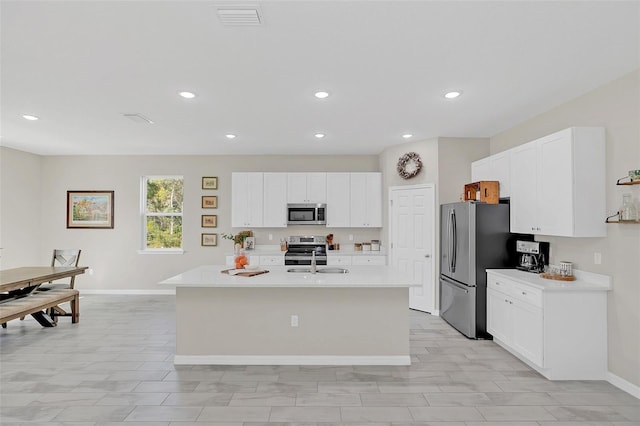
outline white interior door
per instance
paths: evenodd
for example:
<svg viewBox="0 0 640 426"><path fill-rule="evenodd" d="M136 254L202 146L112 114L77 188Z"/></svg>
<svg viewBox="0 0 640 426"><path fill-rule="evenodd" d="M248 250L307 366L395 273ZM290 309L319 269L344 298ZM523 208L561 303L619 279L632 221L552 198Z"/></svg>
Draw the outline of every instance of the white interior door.
<svg viewBox="0 0 640 426"><path fill-rule="evenodd" d="M415 284L421 285L410 288L409 308L431 313L435 311L435 241L434 237L435 229L435 193L433 185L418 185L420 186L394 187L390 189L390 215L391 264L395 266L402 271L410 274Z"/></svg>

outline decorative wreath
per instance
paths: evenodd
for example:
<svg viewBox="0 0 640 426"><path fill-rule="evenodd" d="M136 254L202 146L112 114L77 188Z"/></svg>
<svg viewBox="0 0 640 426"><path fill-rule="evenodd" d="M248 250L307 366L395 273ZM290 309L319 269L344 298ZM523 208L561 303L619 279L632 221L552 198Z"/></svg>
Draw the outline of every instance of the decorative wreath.
<svg viewBox="0 0 640 426"><path fill-rule="evenodd" d="M422 168L422 164L421 159L418 153L414 152L409 152L400 157L397 165L397 169L398 173L401 177L405 179L409 179L416 176L420 172Z"/></svg>

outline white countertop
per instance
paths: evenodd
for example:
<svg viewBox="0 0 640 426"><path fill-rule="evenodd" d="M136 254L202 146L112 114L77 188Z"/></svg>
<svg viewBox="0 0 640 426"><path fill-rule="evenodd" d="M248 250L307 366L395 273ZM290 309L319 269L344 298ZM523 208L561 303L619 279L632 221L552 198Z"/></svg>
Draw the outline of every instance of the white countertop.
<svg viewBox="0 0 640 426"><path fill-rule="evenodd" d="M264 288L275 287L310 288L325 288L329 287L340 288L404 288L420 285L411 283L411 278L407 275L390 266L348 266L349 273L344 274L334 273L296 273L286 272L291 268L301 268L294 266L270 266L265 268L270 271L264 274L248 277L228 275L220 272L230 267L218 265L204 265L177 275L160 282L160 284L175 287L260 287ZM320 269L329 267L319 265Z"/></svg>
<svg viewBox="0 0 640 426"><path fill-rule="evenodd" d="M485 271L517 281L523 284L528 285L547 291L607 291L611 290L611 282L609 276L577 270L572 271L577 279L574 281L564 281L540 278L540 275L515 269L488 269Z"/></svg>
<svg viewBox="0 0 640 426"><path fill-rule="evenodd" d="M386 256L386 250L374 251L353 251L353 244L348 244L346 245L341 245L341 250L327 250L327 256L361 256L365 255L374 256ZM284 256L285 252L280 250L279 246L258 246L254 249L248 250L244 250L246 256ZM235 253L229 251L228 256L235 255Z"/></svg>

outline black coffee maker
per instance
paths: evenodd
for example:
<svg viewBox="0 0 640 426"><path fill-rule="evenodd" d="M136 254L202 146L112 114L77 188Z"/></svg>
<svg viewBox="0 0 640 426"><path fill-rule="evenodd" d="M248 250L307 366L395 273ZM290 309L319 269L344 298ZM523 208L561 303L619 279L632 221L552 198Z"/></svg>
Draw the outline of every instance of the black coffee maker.
<svg viewBox="0 0 640 426"><path fill-rule="evenodd" d="M515 268L534 273L540 273L544 272L544 268L549 262L549 242L524 241L518 240L516 243L516 250L518 257L518 266Z"/></svg>

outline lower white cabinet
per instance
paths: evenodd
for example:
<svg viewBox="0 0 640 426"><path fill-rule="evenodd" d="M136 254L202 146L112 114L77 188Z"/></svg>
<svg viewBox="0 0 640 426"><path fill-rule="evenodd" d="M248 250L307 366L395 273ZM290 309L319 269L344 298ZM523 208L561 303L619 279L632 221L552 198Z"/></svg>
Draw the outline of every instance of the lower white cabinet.
<svg viewBox="0 0 640 426"><path fill-rule="evenodd" d="M606 292L602 289L571 287L571 283L562 287L557 286L546 290L528 284L524 281L511 279L507 272L487 271L487 330L493 337L496 343L508 350L549 379L554 380L604 380L607 371ZM534 274L530 274L533 280L543 280Z"/></svg>
<svg viewBox="0 0 640 426"><path fill-rule="evenodd" d="M352 264L352 256L342 255L328 255L327 258L327 265L330 266L347 266Z"/></svg>
<svg viewBox="0 0 640 426"><path fill-rule="evenodd" d="M263 266L272 265L284 265L284 255L250 255L245 252L245 254L248 258L249 264L252 265L258 265ZM227 255L225 258L225 262L226 266L235 266L235 255Z"/></svg>
<svg viewBox="0 0 640 426"><path fill-rule="evenodd" d="M378 255L358 255L356 256L352 256L351 263L353 265L386 265L386 256Z"/></svg>
<svg viewBox="0 0 640 426"><path fill-rule="evenodd" d="M270 256L262 255L264 256L259 256L259 263L261 266L264 265L277 265L281 266L284 265L284 255L280 255Z"/></svg>

